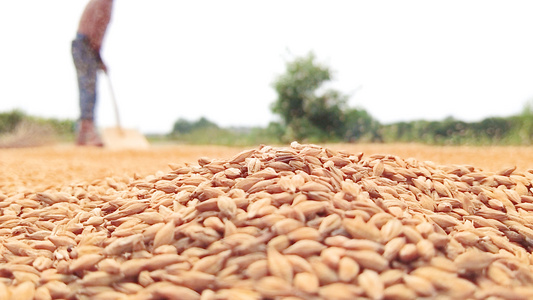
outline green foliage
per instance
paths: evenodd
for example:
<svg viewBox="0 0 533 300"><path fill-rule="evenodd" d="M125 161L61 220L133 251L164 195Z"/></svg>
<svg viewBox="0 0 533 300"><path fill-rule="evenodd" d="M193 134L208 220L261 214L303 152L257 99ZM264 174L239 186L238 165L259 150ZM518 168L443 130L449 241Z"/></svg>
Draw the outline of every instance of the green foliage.
<svg viewBox="0 0 533 300"><path fill-rule="evenodd" d="M72 141L74 137L75 122L71 120L61 120L50 118L45 118L30 116L19 110L14 110L9 112L0 113L0 148L15 148L40 146L60 141Z"/></svg>
<svg viewBox="0 0 533 300"><path fill-rule="evenodd" d="M521 114L515 117L516 121L515 122L519 124L517 127L515 134L517 139L521 140L521 144L525 144L529 145L533 143L533 98L525 104Z"/></svg>
<svg viewBox="0 0 533 300"><path fill-rule="evenodd" d="M173 135L187 134L193 131L202 129L209 130L217 129L219 127L215 124L204 117L202 117L195 121L189 121L185 119L181 118L177 120L174 124L173 129L171 133Z"/></svg>
<svg viewBox="0 0 533 300"><path fill-rule="evenodd" d="M171 134L179 134L179 133L183 134L188 133L191 131L192 131L192 126L193 126L191 122L185 119L181 118L174 123L173 128L171 132Z"/></svg>
<svg viewBox="0 0 533 300"><path fill-rule="evenodd" d="M468 124L462 121L455 120L451 116L441 121L425 121L401 122L389 125L383 127L383 133L385 141L410 142L419 142L433 144L462 144L468 136Z"/></svg>
<svg viewBox="0 0 533 300"><path fill-rule="evenodd" d="M71 139L75 136L76 121L69 119L44 119L44 122L48 123L61 138L66 139Z"/></svg>
<svg viewBox="0 0 533 300"><path fill-rule="evenodd" d="M282 123L288 129L281 139L286 140L295 140L310 139L319 141L342 137L344 126L344 110L347 100L346 96L335 90L328 90L317 96L317 91L323 84L331 79L331 72L328 67L317 63L313 52L308 55L287 63L286 73L277 77L273 84L278 97L271 107L273 113L277 114L281 117Z"/></svg>
<svg viewBox="0 0 533 300"><path fill-rule="evenodd" d="M44 118L27 115L27 114L20 110L12 110L12 111L0 113L0 134L8 134L14 132L18 126L24 123L27 124L31 124L39 126L48 127L57 135L63 137L69 139L74 135L75 127L75 121L67 119L62 120L53 118Z"/></svg>
<svg viewBox="0 0 533 300"><path fill-rule="evenodd" d="M265 131L261 133L267 138L276 141L276 143L280 142L288 129L285 126L280 123L276 122L270 122Z"/></svg>
<svg viewBox="0 0 533 300"><path fill-rule="evenodd" d="M0 134L3 134L13 132L19 123L20 123L27 117L22 111L18 110L11 110L13 111L0 113Z"/></svg>
<svg viewBox="0 0 533 300"><path fill-rule="evenodd" d="M524 106L522 111L521 116L533 117L533 99L532 99L528 101L527 101Z"/></svg>
<svg viewBox="0 0 533 300"><path fill-rule="evenodd" d="M186 144L209 145L245 146L249 145L266 144L274 144L279 142L279 139L270 132L269 128L265 129L256 127L243 129L244 128L226 128L213 127L209 128L198 128L184 134L176 135L170 135L166 138L171 141Z"/></svg>
<svg viewBox="0 0 533 300"><path fill-rule="evenodd" d="M228 145L240 146L260 144L270 144L279 142L279 135L285 130L274 123L265 129L256 127L252 128L221 128L217 125L204 117L194 121L189 121L184 119L180 119L174 123L173 130L166 138L172 141L189 144L205 144Z"/></svg>
<svg viewBox="0 0 533 300"><path fill-rule="evenodd" d="M273 85L278 95L277 101L273 104L272 109L273 112L280 115L284 124L291 124L292 118L301 118L306 117L307 113L304 109L309 106L306 102L313 101L315 90L319 88L324 82L330 79L330 73L329 68L315 64L315 55L311 53L306 57L298 58L292 62L287 63L286 69L286 73L278 77Z"/></svg>
<svg viewBox="0 0 533 300"><path fill-rule="evenodd" d="M366 110L349 108L342 111L342 118L336 127L326 130L317 126L318 120L314 123L308 118L296 118L291 121L291 127L281 122L272 122L265 128L220 128L204 118L194 122L179 119L175 128L188 133L170 134L172 141L194 144L247 145L285 143L303 136L306 142L316 143L321 142L412 142L439 145L530 145L533 141L533 111L527 106L520 115L508 117L495 117L487 118L478 122L465 122L449 117L441 121L429 121L421 120L383 125L374 119Z"/></svg>
<svg viewBox="0 0 533 300"><path fill-rule="evenodd" d="M423 121L401 122L383 126L382 130L385 142L417 142L441 145L462 145L466 144L479 145L495 145L499 144L512 145L530 145L533 140L533 114L523 113L521 115L506 117L492 117L484 119L478 122L466 122L454 119L450 117L440 121Z"/></svg>
<svg viewBox="0 0 533 300"><path fill-rule="evenodd" d="M351 108L347 106L348 97L335 90L325 90L319 94L324 84L331 79L331 71L327 66L317 63L313 52L287 63L285 73L277 77L273 84L277 97L271 108L273 113L279 115L281 121L270 123L267 128L235 129L221 128L204 118L192 122L184 119L176 121L169 137L174 141L197 144L245 145L286 143L295 140L314 143L329 142L411 142L441 145L462 145L466 144L479 145L504 144L509 145L531 145L533 141L533 99L526 104L521 114L505 118L501 117L492 117L476 122L465 122L449 117L441 121L432 121L420 120L382 125L362 108Z"/></svg>
<svg viewBox="0 0 533 300"><path fill-rule="evenodd" d="M382 142L383 138L381 134L381 124L373 118L369 113L362 109L350 109L345 112L345 126L344 141L351 142L361 141L368 142Z"/></svg>

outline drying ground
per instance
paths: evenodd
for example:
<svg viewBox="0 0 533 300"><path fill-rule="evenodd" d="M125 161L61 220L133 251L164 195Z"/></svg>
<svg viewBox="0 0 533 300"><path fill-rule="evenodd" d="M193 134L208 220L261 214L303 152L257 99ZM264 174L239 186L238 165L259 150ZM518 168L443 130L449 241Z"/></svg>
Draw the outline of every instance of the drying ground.
<svg viewBox="0 0 533 300"><path fill-rule="evenodd" d="M197 164L197 160L201 157L228 159L243 150L256 147L195 146L191 145L154 145L148 150L128 150L114 151L96 148L82 148L71 145L57 145L44 147L12 149L0 149L0 192L6 195L21 192L32 193L75 183L88 182L109 177L143 177L161 171L166 172L170 171L169 164ZM487 172L497 172L505 168L516 166L518 172L533 169L533 147L512 147L496 146L492 147L448 146L443 147L414 144L329 144L324 146L337 150L344 150L350 153L362 152L366 155L377 154L389 154L407 158L411 157L421 161L432 161L437 164L449 165L454 164L475 166Z"/></svg>

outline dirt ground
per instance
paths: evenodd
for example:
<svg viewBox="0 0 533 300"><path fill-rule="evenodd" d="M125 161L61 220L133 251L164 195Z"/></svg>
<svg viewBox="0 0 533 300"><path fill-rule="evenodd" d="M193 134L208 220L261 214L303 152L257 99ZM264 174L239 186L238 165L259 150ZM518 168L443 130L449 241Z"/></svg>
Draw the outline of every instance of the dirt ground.
<svg viewBox="0 0 533 300"><path fill-rule="evenodd" d="M45 147L12 149L0 149L0 192L6 195L20 192L31 193L71 184L88 182L109 177L136 176L143 177L161 171L170 171L169 164L197 163L198 158L205 157L227 159L245 149L256 148L252 146L247 147L200 146L188 145L154 145L148 150L132 150L114 151L96 148L82 148L71 145L57 145ZM379 153L397 155L403 158L413 157L423 161L429 160L439 164L456 164L471 165L490 172L496 172L506 167L517 166L517 171L533 170L533 147L443 147L409 144L333 144L321 145L337 150L343 150L354 154L362 151L366 155Z"/></svg>

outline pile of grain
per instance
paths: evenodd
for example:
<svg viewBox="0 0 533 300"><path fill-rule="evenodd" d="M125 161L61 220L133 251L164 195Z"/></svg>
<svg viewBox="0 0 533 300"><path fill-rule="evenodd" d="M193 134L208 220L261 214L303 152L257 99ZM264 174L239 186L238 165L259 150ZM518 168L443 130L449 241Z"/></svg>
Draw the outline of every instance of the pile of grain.
<svg viewBox="0 0 533 300"><path fill-rule="evenodd" d="M0 255L0 299L353 299L358 297L374 299L408 299L437 297L487 299L528 299L533 297L532 249L533 243L533 171L517 173L511 168L493 175L469 166L445 166L387 155L368 156L339 152L317 146L294 143L286 149L263 146L240 153L228 161L200 158L197 165L171 165L173 171L142 178L121 179L108 178L85 184L70 185L44 192L0 195Z"/></svg>

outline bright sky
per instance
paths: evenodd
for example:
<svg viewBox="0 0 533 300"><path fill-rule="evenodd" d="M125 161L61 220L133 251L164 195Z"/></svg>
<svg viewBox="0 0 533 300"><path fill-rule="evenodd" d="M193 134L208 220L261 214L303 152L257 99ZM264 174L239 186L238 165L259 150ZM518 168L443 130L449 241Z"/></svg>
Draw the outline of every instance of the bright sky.
<svg viewBox="0 0 533 300"><path fill-rule="evenodd" d="M350 106L363 108L383 123L418 119L439 120L449 116L468 121L475 121L490 116L507 116L518 113L533 96L533 1L450 0L444 1L272 0L268 1L226 0L175 1L171 0L115 0L114 14L104 43L102 56L108 65L123 125L147 133L168 133L178 118L193 120L203 116L222 126L265 126L276 117L269 110L276 97L271 83L283 72L287 61L313 50L319 61L329 66L334 72L332 87L351 95ZM32 115L75 119L79 116L77 83L69 47L86 0L18 0L0 2L0 30L2 41L0 51L0 112L18 108ZM114 126L114 114L108 86L101 79L97 118L100 126Z"/></svg>

